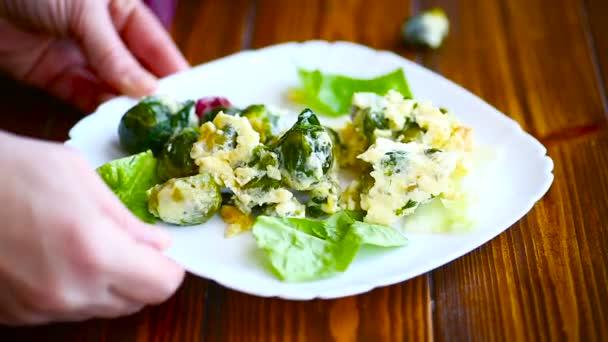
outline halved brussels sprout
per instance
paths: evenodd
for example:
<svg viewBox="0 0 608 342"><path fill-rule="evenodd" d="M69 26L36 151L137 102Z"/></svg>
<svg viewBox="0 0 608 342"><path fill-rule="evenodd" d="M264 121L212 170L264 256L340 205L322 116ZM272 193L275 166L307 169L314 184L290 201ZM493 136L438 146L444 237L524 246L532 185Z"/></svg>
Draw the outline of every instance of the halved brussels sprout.
<svg viewBox="0 0 608 342"><path fill-rule="evenodd" d="M278 133L278 123L279 117L267 109L266 105L257 105L250 105L241 112L240 115L247 118L250 122L254 130L260 134L260 142L264 144L269 144Z"/></svg>
<svg viewBox="0 0 608 342"><path fill-rule="evenodd" d="M160 178L164 181L173 178L179 178L194 175L198 173L198 167L190 155L194 143L198 140L199 134L198 130L193 128L186 128L170 138L165 144L159 154L158 160L157 173Z"/></svg>
<svg viewBox="0 0 608 342"><path fill-rule="evenodd" d="M198 120L194 112L194 103L190 101L184 104L176 102L167 98L153 96L145 98L136 105L127 111L122 118L118 130L119 137L121 145L131 154L139 153L148 150L152 150L155 155L159 153L165 143L175 132L187 127L194 127L198 125Z"/></svg>
<svg viewBox="0 0 608 342"><path fill-rule="evenodd" d="M310 109L305 109L298 117L297 121L279 140L276 148L280 161L281 173L286 184L296 190L302 191L311 190L313 186L323 180L333 165L332 140L330 135L320 123L317 117Z"/></svg>
<svg viewBox="0 0 608 342"><path fill-rule="evenodd" d="M204 223L208 220L217 212L221 205L222 199L220 188L213 180L211 176L205 173L183 178L175 178L154 187L148 191L149 201L149 211L155 216L165 222L180 225L192 225Z"/></svg>

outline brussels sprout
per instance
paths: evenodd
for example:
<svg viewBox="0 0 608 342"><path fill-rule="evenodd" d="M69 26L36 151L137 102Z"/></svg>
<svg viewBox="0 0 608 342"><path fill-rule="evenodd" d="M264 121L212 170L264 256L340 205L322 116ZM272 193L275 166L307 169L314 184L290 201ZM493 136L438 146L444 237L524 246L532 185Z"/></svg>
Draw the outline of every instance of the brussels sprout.
<svg viewBox="0 0 608 342"><path fill-rule="evenodd" d="M194 175L198 173L198 167L190 155L194 143L198 140L199 134L198 130L191 128L186 128L170 138L165 144L159 154L158 160L157 173L160 178L164 181L173 178L179 178Z"/></svg>
<svg viewBox="0 0 608 342"><path fill-rule="evenodd" d="M303 191L312 189L313 186L323 180L333 164L332 141L330 135L320 123L317 117L310 109L305 109L298 117L297 121L279 140L276 149L280 162L281 172L287 185L297 190Z"/></svg>
<svg viewBox="0 0 608 342"><path fill-rule="evenodd" d="M334 163L333 165L337 166L341 157L342 150L345 148L342 144L340 137L340 135L333 129L329 127L324 127L325 129L328 133L331 139L333 148L332 147L332 151L334 158Z"/></svg>
<svg viewBox="0 0 608 342"><path fill-rule="evenodd" d="M165 222L180 225L192 225L204 223L214 215L218 210L222 202L222 198L219 186L215 183L210 175L206 174L198 174L198 175L182 178L175 178L154 187L148 191L149 201L149 211L155 216Z"/></svg>
<svg viewBox="0 0 608 342"><path fill-rule="evenodd" d="M368 107L353 112L352 117L353 124L357 127L358 131L367 139L369 145L373 144L375 140L374 132L378 129L383 130L389 128L389 123L384 114L382 110L374 110Z"/></svg>
<svg viewBox="0 0 608 342"><path fill-rule="evenodd" d="M433 8L410 18L406 22L403 26L403 35L405 42L411 45L427 47L433 49L440 47L448 34L449 28L449 21L444 11L439 8Z"/></svg>
<svg viewBox="0 0 608 342"><path fill-rule="evenodd" d="M265 105L250 105L241 112L240 115L247 118L250 122L254 130L260 134L260 142L267 145L278 133L278 123L279 117L275 114L269 111Z"/></svg>
<svg viewBox="0 0 608 342"><path fill-rule="evenodd" d="M193 102L189 102L184 105L161 97L147 97L126 112L123 116L119 125L118 132L121 145L131 154L139 153L148 150L152 150L155 155L159 153L165 143L175 132L187 127L198 126L198 121L193 109Z"/></svg>
<svg viewBox="0 0 608 342"><path fill-rule="evenodd" d="M279 173L279 177L271 178L268 174L273 167L277 171L279 162L278 159L277 154L269 150L264 145L260 145L254 149L252 158L247 165L248 167L263 171L262 176L253 179L243 185L243 189L261 188L266 191L280 187L281 183L277 178L281 178Z"/></svg>

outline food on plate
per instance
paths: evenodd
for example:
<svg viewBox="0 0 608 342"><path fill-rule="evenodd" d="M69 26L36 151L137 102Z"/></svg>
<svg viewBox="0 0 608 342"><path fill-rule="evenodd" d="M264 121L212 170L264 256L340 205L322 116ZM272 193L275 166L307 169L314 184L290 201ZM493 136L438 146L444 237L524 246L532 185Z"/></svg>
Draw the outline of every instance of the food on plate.
<svg viewBox="0 0 608 342"><path fill-rule="evenodd" d="M194 225L204 223L214 215L219 210L222 200L220 188L215 182L209 174L202 173L193 176L178 178L173 178L162 184L159 184L148 190L149 206L149 211L155 216L166 222L181 225Z"/></svg>
<svg viewBox="0 0 608 342"><path fill-rule="evenodd" d="M177 102L167 97L148 97L141 101L122 116L118 130L120 142L127 152L131 154L143 152L150 150L156 155L160 151L167 140L176 132L187 127L196 127L199 123L194 111L194 103L191 101L184 103Z"/></svg>
<svg viewBox="0 0 608 342"><path fill-rule="evenodd" d="M451 227L462 229L471 223L466 211L467 195L461 184L471 167L471 156L474 150L472 130L458 120L452 112L427 102L413 99L402 70L398 69L392 73L366 80L337 75L299 70L303 88L295 92L306 105L293 122L292 116L263 104L238 107L225 98L215 96L181 102L158 96L145 98L125 113L119 127L120 142L126 151L135 155L107 163L98 169L98 173L130 210L147 223L157 219L178 226L190 226L204 223L217 213L226 222L225 235L229 237L252 229L259 248L264 251L273 272L284 281L304 281L323 278L346 270L361 246L394 247L406 245L407 240L395 226L400 219L404 228L415 226L437 231L450 231ZM345 118L342 125L325 126L317 113Z"/></svg>
<svg viewBox="0 0 608 342"><path fill-rule="evenodd" d="M247 107L239 114L248 119L251 124L253 129L260 135L260 142L263 144L271 144L274 139L278 138L281 132L278 126L280 118L280 115L268 109L267 106L259 104L255 104Z"/></svg>
<svg viewBox="0 0 608 342"><path fill-rule="evenodd" d="M401 217L414 213L418 206L436 198L454 199L460 196L458 185L468 170L468 164L473 147L472 130L459 122L448 110L433 106L429 103L404 98L392 90L385 96L367 93L358 93L353 97L352 120L341 130L344 151L341 164L346 166L353 165L360 176L349 188L344 200L347 209L364 209L367 213L365 221L380 224L391 224Z"/></svg>
<svg viewBox="0 0 608 342"><path fill-rule="evenodd" d="M304 191L309 191L329 178L329 173L334 161L332 151L333 147L330 135L320 123L317 117L311 110L307 109L300 114L295 124L286 132L281 137L277 144L276 150L278 154L281 173L284 178L284 182L295 190Z"/></svg>
<svg viewBox="0 0 608 342"><path fill-rule="evenodd" d="M158 167L157 172L159 177L164 181L174 178L186 177L194 175L198 173L198 168L194 161L190 155L193 144L198 141L199 135L198 128L194 128L188 127L172 135L163 146L158 157Z"/></svg>
<svg viewBox="0 0 608 342"><path fill-rule="evenodd" d="M161 182L156 172L157 166L157 161L150 150L138 154L111 161L101 166L97 169L97 173L131 212L145 222L151 223L155 222L155 217L148 211L148 199L147 190Z"/></svg>
<svg viewBox="0 0 608 342"><path fill-rule="evenodd" d="M361 222L362 212L340 211L323 220L314 220L303 218L293 218L261 216L257 218L253 230L253 234L259 247L263 249L269 261L270 267L274 274L284 281L293 282L307 281L325 278L346 270L362 246L367 245L379 247L398 247L406 245L408 241L402 234L393 228Z"/></svg>
<svg viewBox="0 0 608 342"><path fill-rule="evenodd" d="M402 29L405 42L411 45L426 47L433 49L439 48L448 34L449 30L449 22L445 13L441 8L435 7L409 18L404 24Z"/></svg>

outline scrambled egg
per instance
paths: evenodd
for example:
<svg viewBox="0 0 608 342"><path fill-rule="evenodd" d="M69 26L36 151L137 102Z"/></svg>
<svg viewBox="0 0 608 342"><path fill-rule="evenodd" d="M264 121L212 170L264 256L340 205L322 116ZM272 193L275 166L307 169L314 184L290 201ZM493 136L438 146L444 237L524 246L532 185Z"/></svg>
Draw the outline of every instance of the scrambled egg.
<svg viewBox="0 0 608 342"><path fill-rule="evenodd" d="M202 172L210 174L218 185L226 190L231 200L224 200L220 214L228 224L226 235L230 236L251 228L256 214L303 217L307 214L314 216L333 213L341 209L366 211L366 222L389 225L401 217L411 214L422 204L434 198L457 199L459 195L457 185L468 169L468 158L473 146L471 129L461 124L450 112L427 102L405 99L398 92L390 91L385 97L370 93L358 93L354 96L350 122L336 134L331 135L319 126L302 135L297 129L282 136L278 141L280 148L264 145L250 118L220 112L213 120L202 125L200 139L193 145L191 156ZM337 164L354 172L358 177L343 191L337 181ZM292 190L305 191L309 198L306 204L301 203ZM338 159L329 166L328 156ZM310 118L301 114L303 122ZM292 158L288 165L285 158ZM333 156L328 153L335 148Z"/></svg>
<svg viewBox="0 0 608 342"><path fill-rule="evenodd" d="M356 180L347 187L341 197L342 208L353 210L362 209L367 211L366 222L381 224L391 224L400 217L413 213L419 205L435 197L458 198L456 183L467 173L469 155L472 150L472 130L462 124L448 111L428 103L404 98L397 92L391 91L384 97L369 93L357 93L353 98L352 123L346 125L340 133L344 146L342 165L355 165L364 161L365 167L358 167L360 179ZM368 179L368 171L372 179Z"/></svg>
<svg viewBox="0 0 608 342"><path fill-rule="evenodd" d="M304 216L305 207L294 198L292 192L280 186L280 182L282 178L278 165L278 158L275 152L267 150L260 142L260 135L255 131L248 118L237 116L231 116L220 112L213 120L202 125L199 141L194 144L191 152L191 156L202 172L211 174L217 184L228 189L232 194L233 203L222 207L220 214L229 225L226 231L226 236L232 236L242 231L250 229L253 224L252 211L255 207L268 206L267 210L275 213L280 216Z"/></svg>

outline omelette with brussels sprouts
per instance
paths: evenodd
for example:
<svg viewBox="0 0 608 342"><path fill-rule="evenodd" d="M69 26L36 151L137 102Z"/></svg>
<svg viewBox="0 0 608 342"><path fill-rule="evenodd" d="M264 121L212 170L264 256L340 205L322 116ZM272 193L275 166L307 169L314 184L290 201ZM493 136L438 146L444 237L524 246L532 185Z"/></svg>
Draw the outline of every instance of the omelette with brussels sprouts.
<svg viewBox="0 0 608 342"><path fill-rule="evenodd" d="M225 235L229 237L251 229L259 247L265 251L272 271L284 281L302 281L324 278L345 270L361 246L399 247L407 244L407 239L392 226L433 208L453 213L458 212L464 196L460 182L468 172L473 144L471 129L460 123L450 111L427 102L412 99L402 72L382 76L375 80L358 80L317 72L323 79L315 88L298 90L304 108L290 124L280 125L291 117L261 104L253 104L243 108L233 106L228 99L217 97L181 102L158 96L145 98L124 114L118 128L120 144L131 156L110 162L98 168L98 173L132 212L146 222L158 220L177 226L198 226L217 214L226 222ZM336 91L335 81L345 86L350 80L357 86L351 86L349 118L343 126L331 128L323 125L322 116L309 108L341 108L311 94ZM442 221L442 230L448 230L446 224L463 221L462 217ZM337 93L331 95L343 103Z"/></svg>

